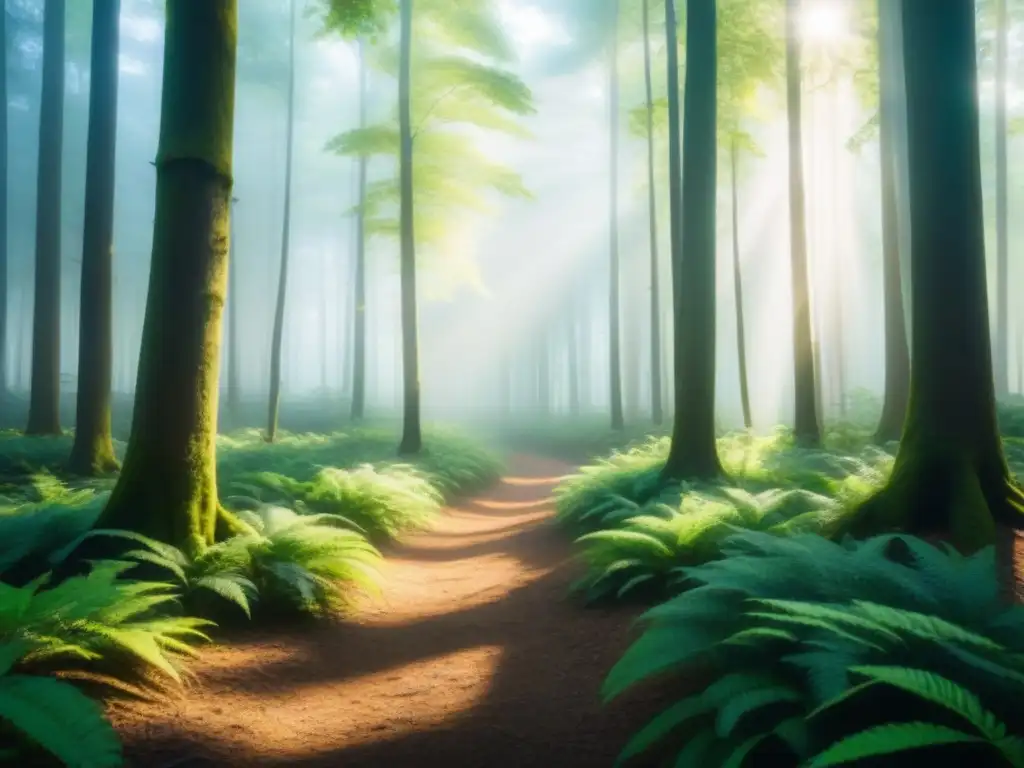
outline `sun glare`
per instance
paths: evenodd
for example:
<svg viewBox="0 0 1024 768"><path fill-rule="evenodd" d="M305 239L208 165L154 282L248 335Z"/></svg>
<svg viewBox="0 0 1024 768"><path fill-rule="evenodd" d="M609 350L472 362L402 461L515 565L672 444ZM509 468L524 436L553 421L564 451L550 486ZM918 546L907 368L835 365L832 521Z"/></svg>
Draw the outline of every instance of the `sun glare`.
<svg viewBox="0 0 1024 768"><path fill-rule="evenodd" d="M831 42L841 38L847 33L847 19L842 5L834 0L820 0L806 6L801 21L801 27L804 38L816 42Z"/></svg>

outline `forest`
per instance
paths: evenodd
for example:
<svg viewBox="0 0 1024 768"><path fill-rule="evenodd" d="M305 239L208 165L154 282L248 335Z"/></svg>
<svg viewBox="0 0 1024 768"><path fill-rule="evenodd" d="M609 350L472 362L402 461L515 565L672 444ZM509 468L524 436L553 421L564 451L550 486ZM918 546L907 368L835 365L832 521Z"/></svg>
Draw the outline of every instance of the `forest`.
<svg viewBox="0 0 1024 768"><path fill-rule="evenodd" d="M1024 179L1024 11L1023 0L4 0L0 131L0 765L84 768L332 767L385 766L797 768L1024 764L1024 306L1012 299L1024 276L1024 220L1014 216Z"/></svg>

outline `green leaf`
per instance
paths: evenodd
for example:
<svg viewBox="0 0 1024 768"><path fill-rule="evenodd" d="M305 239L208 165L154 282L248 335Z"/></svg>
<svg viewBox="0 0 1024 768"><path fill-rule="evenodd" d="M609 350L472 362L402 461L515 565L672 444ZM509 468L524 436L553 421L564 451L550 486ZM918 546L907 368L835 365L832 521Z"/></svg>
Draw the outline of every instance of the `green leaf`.
<svg viewBox="0 0 1024 768"><path fill-rule="evenodd" d="M699 696L692 696L676 703L662 712L632 737L620 754L615 765L623 765L631 758L641 754L667 735L673 730L688 720L711 711L711 705Z"/></svg>
<svg viewBox="0 0 1024 768"><path fill-rule="evenodd" d="M824 768L867 758L893 754L913 749L958 743L979 743L982 739L944 726L923 722L912 722L877 726L848 737L834 744L813 758L806 768Z"/></svg>
<svg viewBox="0 0 1024 768"><path fill-rule="evenodd" d="M780 685L776 686L749 690L738 694L729 699L720 709L716 721L716 732L719 737L725 739L731 736L732 732L744 716L758 709L776 704L789 703L796 703L803 700L803 696L797 689L787 686Z"/></svg>
<svg viewBox="0 0 1024 768"><path fill-rule="evenodd" d="M979 698L969 690L938 674L926 670L892 666L853 666L850 671L880 682L896 687L950 710L969 722L988 740L996 741L1006 736L1006 728L993 713L986 709Z"/></svg>
<svg viewBox="0 0 1024 768"><path fill-rule="evenodd" d="M99 706L72 685L50 678L15 675L0 677L0 719L8 723L70 768L115 768L122 765L121 747L115 731L105 719Z"/></svg>

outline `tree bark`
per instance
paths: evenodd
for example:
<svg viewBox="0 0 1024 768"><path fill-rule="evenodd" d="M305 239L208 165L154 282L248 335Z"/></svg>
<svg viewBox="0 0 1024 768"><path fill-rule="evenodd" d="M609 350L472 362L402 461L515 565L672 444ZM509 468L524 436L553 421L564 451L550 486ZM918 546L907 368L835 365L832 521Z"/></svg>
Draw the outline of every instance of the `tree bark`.
<svg viewBox="0 0 1024 768"><path fill-rule="evenodd" d="M1008 182L1007 126L1007 79L1008 33L1007 0L996 0L995 93L995 127L996 219L997 241L996 264L997 268L996 285L996 331L994 341L994 374L996 397L1005 397L1009 391L1009 300L1008 296L1009 280Z"/></svg>
<svg viewBox="0 0 1024 768"><path fill-rule="evenodd" d="M5 411L8 404L11 385L8 367L9 327L8 201L8 132L8 78L7 55L9 45L7 32L6 13L0 13L0 49L4 52L3 67L0 77L0 407Z"/></svg>
<svg viewBox="0 0 1024 768"><path fill-rule="evenodd" d="M674 0L665 0L667 65L667 93L669 133L669 159L670 235L672 290L670 313L673 329L677 324L676 316L682 299L681 293L680 270L682 259L682 224L681 220L682 206L681 133L679 103L680 92L677 29L677 19ZM674 351L678 342L674 332L669 348L673 361L671 380L666 383L666 391L672 391L675 396L677 383L683 379L679 369L682 360ZM674 396L670 402L672 417L679 408Z"/></svg>
<svg viewBox="0 0 1024 768"><path fill-rule="evenodd" d="M353 356L351 416L353 420L361 420L365 414L366 356L366 275L365 252L365 215L363 209L366 191L368 159L362 155L358 159L358 194L359 208L356 214L355 276L354 285L353 319L354 337L352 341ZM358 44L359 66L359 128L366 128L368 94L364 44L361 39Z"/></svg>
<svg viewBox="0 0 1024 768"><path fill-rule="evenodd" d="M177 0L167 5L160 135L157 161L157 187L152 260L132 427L122 472L96 527L134 530L195 554L214 541L219 511L216 481L215 446L222 315L226 296L231 193L237 21L237 0Z"/></svg>
<svg viewBox="0 0 1024 768"><path fill-rule="evenodd" d="M60 365L62 182L65 62L65 0L49 0L45 5L44 17L42 86L40 116L36 224L36 258L32 345L31 390L26 435L60 435Z"/></svg>
<svg viewBox="0 0 1024 768"><path fill-rule="evenodd" d="M610 4L610 16L611 32L608 57L609 75L608 91L609 115L609 226L610 248L609 297L609 388L611 423L612 430L620 430L624 428L621 364L620 296L621 290L620 281L618 215L618 123L619 99L618 46L618 22L619 0L613 0Z"/></svg>
<svg viewBox="0 0 1024 768"><path fill-rule="evenodd" d="M111 430L112 332L112 308L113 234L119 63L120 0L94 0L93 10L90 80L90 95L81 288L76 433L69 461L70 470L87 475L105 474L120 468L114 453Z"/></svg>
<svg viewBox="0 0 1024 768"><path fill-rule="evenodd" d="M879 29L880 127L880 151L883 254L883 286L885 317L885 384L883 410L875 436L876 442L883 443L898 440L903 427L909 394L910 363L903 295L901 267L900 226L897 202L895 129L894 110L902 108L897 99L894 79L896 75L893 54L899 51L900 19L900 4L884 0L878 0Z"/></svg>
<svg viewBox="0 0 1024 768"><path fill-rule="evenodd" d="M681 251L673 256L679 260L677 271L677 304L675 310L675 410L671 447L663 474L667 478L714 478L723 472L717 452L715 429L716 307L716 178L717 171L716 44L716 0L688 0L686 19L686 57L683 117Z"/></svg>
<svg viewBox="0 0 1024 768"><path fill-rule="evenodd" d="M289 266L291 226L291 206L294 130L295 64L295 0L291 0L289 9L290 29L286 148L285 188L284 193L281 256L271 347L270 368L270 387L267 431L264 439L272 443L277 432L282 381L281 368Z"/></svg>
<svg viewBox="0 0 1024 768"><path fill-rule="evenodd" d="M736 323L739 384L741 404L745 430L753 429L748 380L745 332L744 305L743 299L739 236L738 175L738 148L734 137L730 149L731 220L732 224L732 259Z"/></svg>
<svg viewBox="0 0 1024 768"><path fill-rule="evenodd" d="M576 308L571 301L566 314L566 346L568 393L568 408L571 416L576 417L580 416L580 369L578 333L578 320Z"/></svg>
<svg viewBox="0 0 1024 768"><path fill-rule="evenodd" d="M1024 498L1008 472L998 431L989 326L980 157L974 0L948 0L939 15L928 0L903 0L903 34L907 100L911 219L911 379L908 412L893 472L886 488L864 505L858 525L870 531L898 527L917 533L942 532L966 552L992 543L996 538L996 522L1019 527Z"/></svg>
<svg viewBox="0 0 1024 768"><path fill-rule="evenodd" d="M240 416L241 384L240 379L240 358L238 316L240 299L237 275L236 242L235 229L237 198L232 197L231 201L229 235L229 281L227 305L228 311L228 335L227 408L231 421L235 422Z"/></svg>
<svg viewBox="0 0 1024 768"><path fill-rule="evenodd" d="M809 289L803 160L801 90L801 55L800 34L801 0L786 0L786 78L789 166L789 190L793 316L794 388L795 410L794 433L797 440L806 445L818 445L821 441L821 427L819 422Z"/></svg>
<svg viewBox="0 0 1024 768"><path fill-rule="evenodd" d="M411 122L411 61L413 0L401 0L400 13L399 121L400 125L400 217L400 264L403 388L403 431L399 449L400 456L418 454L422 448L421 413L421 397L419 375L416 261L413 211L413 142Z"/></svg>
<svg viewBox="0 0 1024 768"><path fill-rule="evenodd" d="M650 244L650 322L651 390L652 420L655 425L660 425L664 418L661 381L662 377L660 305L660 288L655 176L652 76L650 43L649 0L643 0L642 10L644 57L644 75L647 112L646 116L648 176L649 232Z"/></svg>

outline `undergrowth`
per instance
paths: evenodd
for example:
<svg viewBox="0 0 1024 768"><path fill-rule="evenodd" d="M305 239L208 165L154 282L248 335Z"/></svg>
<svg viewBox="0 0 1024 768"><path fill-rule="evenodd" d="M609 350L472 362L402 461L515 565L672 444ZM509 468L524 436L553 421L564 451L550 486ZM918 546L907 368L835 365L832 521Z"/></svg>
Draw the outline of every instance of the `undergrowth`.
<svg viewBox="0 0 1024 768"><path fill-rule="evenodd" d="M810 532L828 537L840 534L848 511L884 483L892 464L892 454L867 445L850 430L830 434L830 443L860 445L855 453L833 447L818 449L797 448L785 431L764 438L745 434L726 436L719 441L719 451L728 479L717 483L663 483L660 474L668 454L669 438L655 438L581 469L579 473L566 479L556 490L556 522L575 535L587 572L576 586L590 601L610 597L622 598L635 591L644 596L662 596L678 589L677 569L719 558L722 541L739 529L764 531L781 535Z"/></svg>
<svg viewBox="0 0 1024 768"><path fill-rule="evenodd" d="M723 559L683 570L682 575L695 587L643 615L644 632L608 674L603 691L606 701L664 673L678 681L681 698L635 735L622 753L620 763L641 755L651 765L651 750L673 755L676 765L738 768L757 765L823 767L882 757L897 758L896 764L972 764L1024 766L1024 722L1018 706L1024 687L1024 608L1002 602L992 548L967 558L911 537L882 536L860 542L833 543L811 533L782 537L747 531L722 544Z"/></svg>

